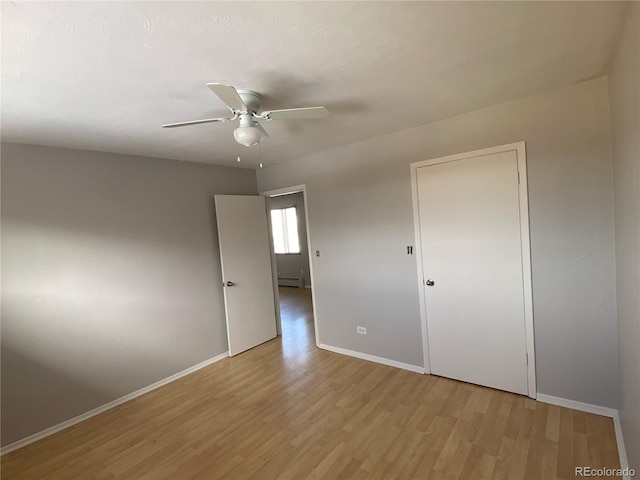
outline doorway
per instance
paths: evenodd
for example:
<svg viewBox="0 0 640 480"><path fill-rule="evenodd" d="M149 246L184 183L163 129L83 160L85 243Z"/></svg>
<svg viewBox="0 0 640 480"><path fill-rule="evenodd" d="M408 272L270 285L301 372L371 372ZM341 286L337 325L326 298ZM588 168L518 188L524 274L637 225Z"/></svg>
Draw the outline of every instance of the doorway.
<svg viewBox="0 0 640 480"><path fill-rule="evenodd" d="M261 193L267 197L272 247L272 259L275 289L274 294L277 304L277 332L282 336L283 354L287 357L298 357L309 351L311 346L318 345L318 332L315 306L313 272L307 202L305 184Z"/></svg>
<svg viewBox="0 0 640 480"><path fill-rule="evenodd" d="M430 373L525 395L536 397L529 241L525 143L514 144L429 160L411 165L418 267L426 367Z"/></svg>

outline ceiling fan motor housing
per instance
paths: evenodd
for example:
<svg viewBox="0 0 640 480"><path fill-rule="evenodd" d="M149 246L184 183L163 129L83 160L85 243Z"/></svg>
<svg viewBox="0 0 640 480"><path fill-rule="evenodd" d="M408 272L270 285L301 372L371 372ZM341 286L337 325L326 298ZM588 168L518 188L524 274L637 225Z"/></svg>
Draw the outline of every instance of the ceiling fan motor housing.
<svg viewBox="0 0 640 480"><path fill-rule="evenodd" d="M237 91L244 104L248 109L249 112L258 112L260 108L261 104L261 96L256 92L251 90L243 89L237 89Z"/></svg>

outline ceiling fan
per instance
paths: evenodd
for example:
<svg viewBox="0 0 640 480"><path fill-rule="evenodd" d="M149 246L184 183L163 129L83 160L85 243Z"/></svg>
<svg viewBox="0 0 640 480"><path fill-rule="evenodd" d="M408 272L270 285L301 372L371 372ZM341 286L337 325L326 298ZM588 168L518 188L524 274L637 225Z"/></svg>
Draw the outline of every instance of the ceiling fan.
<svg viewBox="0 0 640 480"><path fill-rule="evenodd" d="M234 137L237 143L249 147L257 145L263 137L268 137L267 133L257 120L292 120L322 118L329 114L328 110L323 106L287 109L272 110L259 113L261 104L261 95L254 91L243 89L237 89L233 87L217 83L208 83L207 85L227 106L234 115L230 118L215 118L166 124L161 126L165 128L172 128L212 122L227 122L239 119L239 125L234 131Z"/></svg>

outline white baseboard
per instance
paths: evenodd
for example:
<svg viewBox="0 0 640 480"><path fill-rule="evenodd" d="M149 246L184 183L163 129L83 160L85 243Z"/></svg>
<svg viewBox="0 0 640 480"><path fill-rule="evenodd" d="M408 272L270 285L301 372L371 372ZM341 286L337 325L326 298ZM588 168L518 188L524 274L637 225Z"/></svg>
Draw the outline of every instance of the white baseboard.
<svg viewBox="0 0 640 480"><path fill-rule="evenodd" d="M0 455L4 455L18 449L42 439L97 415L167 384L214 363L228 357L228 352L219 355L172 375L152 384L77 416L10 444L1 448Z"/></svg>
<svg viewBox="0 0 640 480"><path fill-rule="evenodd" d="M617 410L612 408L595 405L548 395L540 393L537 393L536 399L541 402L559 406L585 412L613 418L617 415Z"/></svg>
<svg viewBox="0 0 640 480"><path fill-rule="evenodd" d="M618 449L621 469L625 470L629 470L629 465L624 442L623 434L618 411L617 410L613 418L615 432L617 445ZM631 480L631 477L628 475L623 475L623 480Z"/></svg>
<svg viewBox="0 0 640 480"><path fill-rule="evenodd" d="M619 454L620 465L623 470L629 468L625 445L619 417L618 410L607 407L600 406L562 398L544 394L538 393L537 400L541 402L595 414L612 418L613 420L617 446ZM623 480L630 480L630 476L623 476Z"/></svg>
<svg viewBox="0 0 640 480"><path fill-rule="evenodd" d="M408 364L380 357L359 352L323 344L318 344L317 346L322 349L337 353L361 359L394 367L418 373L424 374L425 371L424 367Z"/></svg>

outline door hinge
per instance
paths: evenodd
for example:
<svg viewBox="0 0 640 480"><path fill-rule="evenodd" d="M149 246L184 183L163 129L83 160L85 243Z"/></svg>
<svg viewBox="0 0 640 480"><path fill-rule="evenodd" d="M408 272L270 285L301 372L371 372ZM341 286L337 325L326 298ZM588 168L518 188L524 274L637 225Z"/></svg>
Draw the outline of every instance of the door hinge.
<svg viewBox="0 0 640 480"><path fill-rule="evenodd" d="M518 184L520 184L521 183L520 174L519 170L517 170L518 180Z"/></svg>
<svg viewBox="0 0 640 480"><path fill-rule="evenodd" d="M526 354L526 363L528 366L529 362L528 351Z"/></svg>

